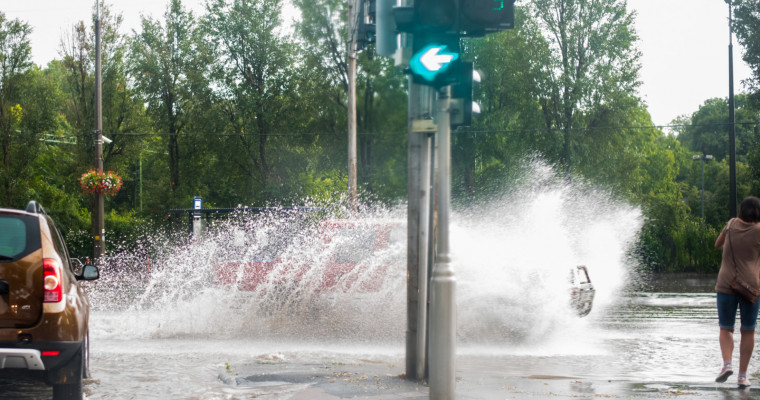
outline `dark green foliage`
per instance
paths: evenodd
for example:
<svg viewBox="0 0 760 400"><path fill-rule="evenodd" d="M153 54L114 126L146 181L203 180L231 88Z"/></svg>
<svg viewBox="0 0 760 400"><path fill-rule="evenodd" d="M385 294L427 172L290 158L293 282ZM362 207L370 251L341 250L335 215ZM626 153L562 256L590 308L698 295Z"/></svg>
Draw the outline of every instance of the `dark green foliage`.
<svg viewBox="0 0 760 400"><path fill-rule="evenodd" d="M347 190L347 66L346 62L347 2L332 0L295 1L302 18L295 23L283 20L281 0L210 0L202 15L192 15L179 0L168 0L162 17L145 16L138 32L119 34L121 16L102 3L103 131L113 142L104 146L104 168L117 171L124 179L123 191L106 201L107 249L130 249L142 228L168 229L164 209L190 207L194 196L203 196L205 207L329 204ZM516 29L461 42L465 59L473 62L484 80L474 91L483 111L471 127L462 127L452 135L452 191L457 205L492 197L524 178L525 159L540 159L561 170L566 179L587 182L642 208L645 221L634 254L643 270L717 272L721 252L713 248L714 238L728 219L727 100L710 99L669 133L653 127L645 105L637 96L639 61L634 15L622 0L592 3L569 0L540 0L516 7ZM0 11L0 181L0 206L24 207L29 198L39 200L62 225L74 255L85 256L91 252L89 199L81 193L76 179L93 165L94 36L92 23L77 23L63 39L62 57L43 68L30 63L29 27L23 21L8 21ZM390 60L375 58L371 44L357 59L358 184L362 198L389 203L406 198L407 117L406 76ZM752 92L737 96L738 197L760 193L759 95ZM736 0L736 34L746 51L742 56L753 69L752 90L759 88L758 2ZM704 152L716 158L705 165L705 220L701 220L701 165L691 157Z"/></svg>

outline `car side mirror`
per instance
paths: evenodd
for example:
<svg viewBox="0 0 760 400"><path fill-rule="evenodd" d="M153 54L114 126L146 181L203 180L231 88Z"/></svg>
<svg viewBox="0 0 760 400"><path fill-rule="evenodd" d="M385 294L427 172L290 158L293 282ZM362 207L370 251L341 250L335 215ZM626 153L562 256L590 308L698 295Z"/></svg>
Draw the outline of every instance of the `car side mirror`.
<svg viewBox="0 0 760 400"><path fill-rule="evenodd" d="M82 273L78 278L78 280L95 280L99 278L99 268L93 265L84 265Z"/></svg>

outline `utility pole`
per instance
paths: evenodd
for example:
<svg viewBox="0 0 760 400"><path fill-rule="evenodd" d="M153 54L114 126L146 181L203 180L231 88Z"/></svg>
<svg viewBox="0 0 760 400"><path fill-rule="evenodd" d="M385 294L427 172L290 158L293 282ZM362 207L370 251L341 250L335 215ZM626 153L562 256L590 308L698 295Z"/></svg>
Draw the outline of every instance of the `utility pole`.
<svg viewBox="0 0 760 400"><path fill-rule="evenodd" d="M694 155L693 158L694 161L701 160L701 220L703 225L705 221L705 211L704 207L705 203L704 194L705 189L704 176L704 166L705 162L712 160L713 156L702 153L701 155Z"/></svg>
<svg viewBox="0 0 760 400"><path fill-rule="evenodd" d="M359 9L358 5L360 0L348 0L349 14L348 28L349 34L347 53L348 91L347 95L348 99L348 189L349 205L352 211L357 211L357 136L356 113L356 83L357 39L357 33Z"/></svg>
<svg viewBox="0 0 760 400"><path fill-rule="evenodd" d="M737 208L738 202L737 195L736 160L735 127L735 109L734 88L733 65L732 22L732 0L725 0L729 8L729 45L728 49L729 61L729 115L728 119L729 131L729 203L730 217L737 217Z"/></svg>
<svg viewBox="0 0 760 400"><path fill-rule="evenodd" d="M102 86L101 63L101 24L99 12L99 4L96 0L95 37L95 89L94 108L95 112L94 119L95 169L99 171L103 171L103 155L102 116ZM104 229L104 193L97 193L93 201L92 218L92 226L94 242L93 251L93 258L97 260L104 256L105 252Z"/></svg>

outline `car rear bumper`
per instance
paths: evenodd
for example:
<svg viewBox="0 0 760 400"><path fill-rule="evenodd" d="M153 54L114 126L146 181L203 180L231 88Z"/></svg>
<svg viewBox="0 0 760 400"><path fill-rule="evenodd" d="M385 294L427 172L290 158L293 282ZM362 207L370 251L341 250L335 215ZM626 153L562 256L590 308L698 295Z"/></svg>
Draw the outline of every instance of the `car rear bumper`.
<svg viewBox="0 0 760 400"><path fill-rule="evenodd" d="M41 351L34 349L13 349L5 348L0 350L0 369L15 369L38 370L44 370L45 368L41 356Z"/></svg>
<svg viewBox="0 0 760 400"><path fill-rule="evenodd" d="M15 342L11 343L7 342L0 342L0 374L14 370L43 371L49 371L65 365L81 350L82 342L43 342L21 343Z"/></svg>

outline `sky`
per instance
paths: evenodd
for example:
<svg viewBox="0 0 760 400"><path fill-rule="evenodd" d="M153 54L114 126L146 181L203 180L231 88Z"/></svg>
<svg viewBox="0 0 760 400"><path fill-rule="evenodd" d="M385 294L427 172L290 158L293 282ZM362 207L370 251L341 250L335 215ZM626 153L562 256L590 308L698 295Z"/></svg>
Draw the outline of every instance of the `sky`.
<svg viewBox="0 0 760 400"><path fill-rule="evenodd" d="M642 53L640 79L642 83L639 94L646 103L654 125L666 125L679 116L693 114L708 98L728 98L728 46L729 42L728 7L724 0L628 0L628 8L637 12L635 28L639 36L638 48ZM18 18L30 24L33 29L31 37L33 62L44 67L50 60L58 58L61 39L77 21L85 20L89 27L94 0L0 0L0 10L10 19ZM125 34L139 29L140 14L161 19L169 0L106 0L113 11L122 14L124 20L122 28ZM735 93L741 93L745 90L742 81L751 76L751 71L741 58L743 50L734 37L734 77ZM183 4L197 15L203 14L205 0L183 0ZM518 5L528 0L518 0Z"/></svg>

